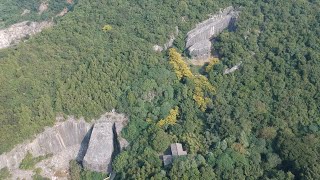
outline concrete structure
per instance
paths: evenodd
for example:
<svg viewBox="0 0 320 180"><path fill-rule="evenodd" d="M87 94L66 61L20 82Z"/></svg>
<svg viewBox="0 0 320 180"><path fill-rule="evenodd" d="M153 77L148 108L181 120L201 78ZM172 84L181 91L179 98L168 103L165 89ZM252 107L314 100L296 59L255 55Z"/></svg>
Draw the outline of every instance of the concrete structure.
<svg viewBox="0 0 320 180"><path fill-rule="evenodd" d="M163 161L165 166L171 164L172 162L174 157L176 156L180 156L187 155L187 152L183 150L182 145L183 144L177 143L173 143L175 144L171 144L170 148L171 150L171 154L169 155L163 155Z"/></svg>
<svg viewBox="0 0 320 180"><path fill-rule="evenodd" d="M172 156L176 156L187 155L187 152L185 151L183 151L182 144L178 143L173 143L175 144L171 144L171 148Z"/></svg>
<svg viewBox="0 0 320 180"><path fill-rule="evenodd" d="M232 6L226 8L218 14L214 15L209 19L204 21L196 26L196 28L188 32L186 42L186 47L188 50L191 57L195 59L202 59L209 58L211 53L211 38L215 37L225 29L229 27L232 22L234 21L237 16L238 13L236 12Z"/></svg>

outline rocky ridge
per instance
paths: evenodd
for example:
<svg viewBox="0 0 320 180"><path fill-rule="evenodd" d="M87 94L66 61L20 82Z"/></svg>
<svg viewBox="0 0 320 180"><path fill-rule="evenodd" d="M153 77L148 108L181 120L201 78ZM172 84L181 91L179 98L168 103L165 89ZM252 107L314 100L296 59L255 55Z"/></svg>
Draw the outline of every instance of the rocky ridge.
<svg viewBox="0 0 320 180"><path fill-rule="evenodd" d="M33 173L29 171L25 171L18 168L22 160L26 155L29 151L35 158L42 155L53 154L52 158L46 159L44 163L43 161L41 166L36 164L36 167L42 168L44 176L51 177L53 176L54 172L68 167L69 160L73 159L77 154L83 139L89 130L91 126L88 122L87 124L83 119L77 120L70 116L67 121L57 123L54 127L46 128L44 132L36 136L36 137L33 141L29 141L19 145L9 152L4 154L0 155L0 169L6 167L10 170L12 175L13 175L13 179L20 178L24 178L29 179ZM53 164L53 168L49 167Z"/></svg>

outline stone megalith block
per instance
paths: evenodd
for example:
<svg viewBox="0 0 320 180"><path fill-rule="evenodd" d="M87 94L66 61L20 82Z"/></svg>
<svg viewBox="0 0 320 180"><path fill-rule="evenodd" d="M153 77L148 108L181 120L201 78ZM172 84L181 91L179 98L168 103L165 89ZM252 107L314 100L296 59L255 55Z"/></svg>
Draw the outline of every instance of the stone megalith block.
<svg viewBox="0 0 320 180"><path fill-rule="evenodd" d="M114 136L113 133L113 126L114 122L112 121L102 121L95 123L91 136L89 145L85 156L83 162L83 166L88 169L99 172L104 172L104 173L113 171L112 170L111 165L112 158L112 154L114 150L113 143Z"/></svg>

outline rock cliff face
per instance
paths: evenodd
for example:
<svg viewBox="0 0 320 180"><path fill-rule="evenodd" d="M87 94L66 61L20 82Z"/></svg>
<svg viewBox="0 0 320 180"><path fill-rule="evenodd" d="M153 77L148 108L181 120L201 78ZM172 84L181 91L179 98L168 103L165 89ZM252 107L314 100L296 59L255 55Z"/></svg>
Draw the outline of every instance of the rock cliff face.
<svg viewBox="0 0 320 180"><path fill-rule="evenodd" d="M12 151L0 155L0 169L1 169L7 166L13 176L12 179L30 179L34 173L32 170L23 170L19 169L19 165L29 151L34 157L43 155L52 154L53 156L40 162L34 166L42 169L41 175L53 179L67 179L69 161L73 159L83 163L87 169L102 172L111 172L111 162L116 152L115 150L120 151L120 149L128 145L128 142L120 136L120 131L126 124L128 120L124 115L113 112L104 114L99 120L87 124L83 119L77 120L70 116L66 121L57 123L54 127L46 128L44 132L36 136L34 140L26 142L15 147ZM60 177L56 177L56 174L60 174ZM120 144L118 148L114 145ZM61 174L65 174L65 176L61 176Z"/></svg>
<svg viewBox="0 0 320 180"><path fill-rule="evenodd" d="M12 174L14 178L24 178L29 179L33 172L24 171L19 169L19 166L23 158L24 158L28 151L35 157L48 154L53 154L52 158L45 160L42 165L36 165L43 169L43 174L49 177L52 177L55 171L67 168L70 160L76 157L80 148L81 143L83 139L90 129L91 125L83 120L75 120L74 118L70 117L67 121L63 122L57 123L54 127L48 128L42 133L37 136L32 142L27 142L23 144L18 145L11 151L7 153L0 155L0 169L4 167L8 167Z"/></svg>
<svg viewBox="0 0 320 180"><path fill-rule="evenodd" d="M218 14L214 15L209 19L204 21L196 26L196 28L188 32L186 42L186 47L188 50L191 57L195 59L205 59L210 57L211 47L211 38L215 37L225 29L228 28L235 18L236 18L237 14L233 7L230 6L225 9Z"/></svg>
<svg viewBox="0 0 320 180"><path fill-rule="evenodd" d="M120 133L122 129L127 122L127 118L121 114L117 114L112 112L113 113L108 113L102 116L94 125L89 144L86 154L83 160L83 167L99 172L112 172L111 163L112 159L115 153L121 150L117 149L116 144L120 143L120 147L123 147L127 145L127 142L121 138Z"/></svg>
<svg viewBox="0 0 320 180"><path fill-rule="evenodd" d="M51 22L46 21L40 22L33 22L25 21L9 26L11 27L1 30L0 31L0 49L8 47L13 44L15 44L17 43L24 38L28 36L30 36L40 32L45 28L51 27L54 24Z"/></svg>

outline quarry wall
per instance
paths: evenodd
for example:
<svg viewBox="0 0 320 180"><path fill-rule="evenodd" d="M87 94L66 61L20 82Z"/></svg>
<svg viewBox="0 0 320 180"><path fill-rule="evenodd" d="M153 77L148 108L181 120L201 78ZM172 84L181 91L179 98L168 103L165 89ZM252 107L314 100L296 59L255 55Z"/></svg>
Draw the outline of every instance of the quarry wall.
<svg viewBox="0 0 320 180"><path fill-rule="evenodd" d="M102 115L100 119L92 121L92 123L85 122L84 119L75 119L74 117L70 117L66 120L62 122L58 122L55 126L46 128L42 133L37 135L33 140L18 145L9 152L0 155L0 169L7 167L11 173L13 179L32 179L33 171L31 170L23 170L19 169L19 165L29 151L34 157L52 154L52 156L36 164L35 168L41 168L42 170L41 175L53 179L67 179L69 162L74 159L83 164L85 168L95 171L103 172L107 173L112 171L111 164L114 154L115 149L114 144L118 142L120 150L128 145L127 141L121 137L120 133L123 127L127 124L128 120L124 115L116 113L114 111ZM56 178L56 174L60 174L60 176ZM65 176L61 176L61 174L65 174Z"/></svg>
<svg viewBox="0 0 320 180"><path fill-rule="evenodd" d="M193 29L187 33L186 43L186 47L189 51L189 55L194 59L202 59L209 58L211 54L211 38L215 37L225 29L229 27L232 22L234 22L233 19L237 17L238 12L231 6L226 8L219 13L214 15L210 18L200 23Z"/></svg>

